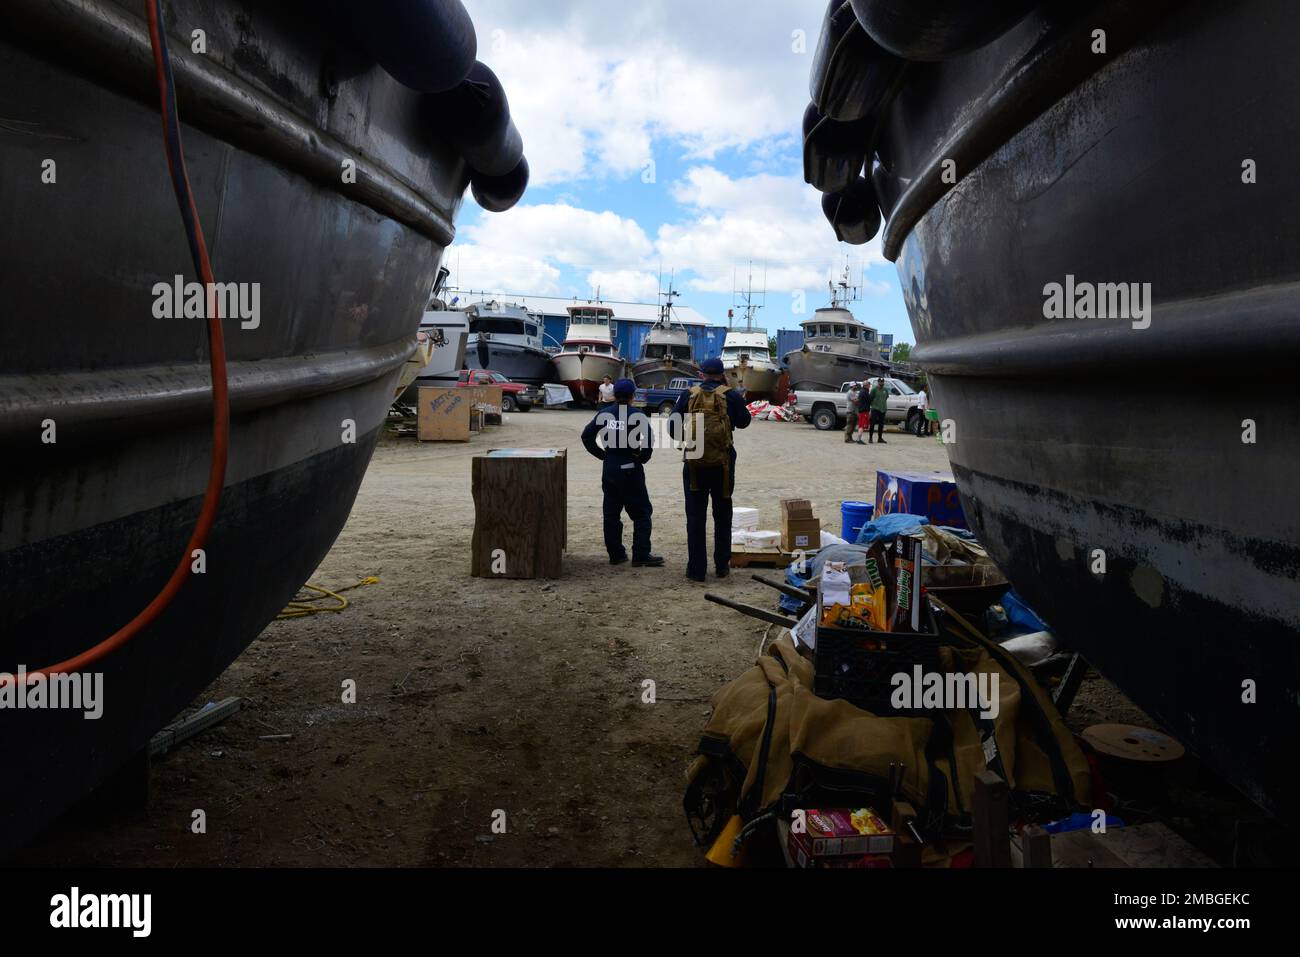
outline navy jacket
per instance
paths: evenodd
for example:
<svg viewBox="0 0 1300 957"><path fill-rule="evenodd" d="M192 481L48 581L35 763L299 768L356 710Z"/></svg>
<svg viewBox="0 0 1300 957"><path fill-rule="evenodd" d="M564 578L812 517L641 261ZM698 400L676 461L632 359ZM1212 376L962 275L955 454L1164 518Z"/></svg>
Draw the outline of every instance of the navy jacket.
<svg viewBox="0 0 1300 957"><path fill-rule="evenodd" d="M584 429L581 436L583 444L592 455L604 462L603 477L610 478L621 472L641 471L638 467L648 462L652 455L652 424L644 413L629 405L624 406L614 403L602 407ZM604 449L597 441L598 436L603 436ZM631 464L630 470L623 468Z"/></svg>
<svg viewBox="0 0 1300 957"><path fill-rule="evenodd" d="M751 417L744 399L737 390L732 389L725 394L728 414L733 430L747 428L751 421ZM678 400L674 409L676 421L683 421L689 406L690 392L686 391ZM703 390L710 391L726 383L707 380L700 384ZM673 438L681 438L674 433Z"/></svg>

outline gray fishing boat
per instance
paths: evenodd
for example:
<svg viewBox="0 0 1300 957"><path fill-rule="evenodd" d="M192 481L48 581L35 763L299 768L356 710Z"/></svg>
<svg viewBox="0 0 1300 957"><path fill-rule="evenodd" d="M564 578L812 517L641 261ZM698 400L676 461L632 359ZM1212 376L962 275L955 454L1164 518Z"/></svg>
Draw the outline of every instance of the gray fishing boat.
<svg viewBox="0 0 1300 957"><path fill-rule="evenodd" d="M0 9L0 154L6 322L0 323L0 680L0 853L22 841L132 758L246 647L316 568L345 521L383 424L467 185L487 208L506 209L522 194L527 167L499 84L475 58L475 31L459 0L317 4L228 0L8 0ZM76 677L102 681L102 713L89 721L82 710L33 707L39 688L52 694ZM209 290L227 305L211 316Z"/></svg>
<svg viewBox="0 0 1300 957"><path fill-rule="evenodd" d="M1300 781L1288 759L1300 746L1300 509L1296 496L1300 347L1300 195L1290 171L1300 153L1300 71L1294 66L1300 7L1289 0L983 4L855 0L830 5L813 73L805 174L825 192L823 208L842 240L865 243L886 215L882 251L896 266L918 344L912 357L927 370L967 518L1003 571L1058 635L1227 780L1293 825L1300 806Z"/></svg>
<svg viewBox="0 0 1300 957"><path fill-rule="evenodd" d="M539 386L551 378L551 354L543 347L543 322L516 304L492 300L471 305L466 312L470 328L465 353L466 368L500 372L512 381Z"/></svg>
<svg viewBox="0 0 1300 957"><path fill-rule="evenodd" d="M688 332L682 323L672 318L672 300L680 294L671 289L671 283L669 291L661 294L663 299L657 320L646 333L639 359L632 364L632 376L638 388L666 388L673 379L681 377L698 378L700 374L698 365L694 360Z"/></svg>
<svg viewBox="0 0 1300 957"><path fill-rule="evenodd" d="M838 391L842 383L890 375L890 365L880 357L877 331L856 318L847 306L855 297L855 288L849 285L847 275L831 287L831 302L829 306L817 309L812 317L801 322L805 338L800 349L791 351L781 358L789 370L791 391Z"/></svg>

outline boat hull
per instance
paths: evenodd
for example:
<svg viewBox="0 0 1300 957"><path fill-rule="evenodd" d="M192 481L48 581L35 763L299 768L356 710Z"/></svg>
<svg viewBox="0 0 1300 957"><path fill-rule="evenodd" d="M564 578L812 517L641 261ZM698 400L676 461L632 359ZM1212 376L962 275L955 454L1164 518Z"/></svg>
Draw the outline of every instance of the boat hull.
<svg viewBox="0 0 1300 957"><path fill-rule="evenodd" d="M661 359L644 359L632 364L632 377L638 388L666 388L673 379L682 377L699 378L701 374L697 364L678 360L668 363Z"/></svg>
<svg viewBox="0 0 1300 957"><path fill-rule="evenodd" d="M167 7L180 23L203 22L212 53L206 57L177 56L175 66L189 176L219 282L257 284L257 315L224 320L232 414L227 479L200 573L191 575L172 604L140 635L93 667L103 672L103 714L91 721L77 711L0 711L0 755L13 784L0 789L0 854L25 840L134 755L248 645L314 570L345 522L394 394L467 181L464 165L447 143L429 142L414 97L376 69L343 85L315 131L313 151L293 151L303 111L319 97L319 62L333 40L278 8L260 12L254 36L241 3L176 0ZM0 458L23 465L0 476L0 671L44 667L88 649L126 623L156 595L179 560L200 505L211 456L211 397L203 320L157 317L154 283L194 277L165 164L145 28L137 13L111 3L13 2L0 11L0 73L21 135L0 135L0 167L41 169L41 157L58 157L58 186L7 180L0 190L9 226L0 236L0 255L24 280L6 286L8 321L0 325ZM332 159L327 175L314 164L344 146L364 157L365 188L345 192ZM55 442L41 441L47 419L57 427Z"/></svg>
<svg viewBox="0 0 1300 957"><path fill-rule="evenodd" d="M569 388L575 400L595 404L599 401L599 388L605 375L616 381L622 377L625 366L621 358L588 352L584 353L560 353L554 357L557 379Z"/></svg>
<svg viewBox="0 0 1300 957"><path fill-rule="evenodd" d="M538 386L549 380L551 369L551 356L543 350L534 349L511 343L489 340L481 342L477 336L471 335L465 354L466 368L495 371L504 375L512 381Z"/></svg>
<svg viewBox="0 0 1300 957"><path fill-rule="evenodd" d="M770 368L744 364L725 367L729 384L744 391L747 400L770 400L775 396L781 375L780 370L774 366Z"/></svg>
<svg viewBox="0 0 1300 957"><path fill-rule="evenodd" d="M845 381L861 381L871 377L890 375L888 364L876 360L871 360L855 354L806 350L796 350L785 355L784 360L789 369L791 389L797 392L801 390L837 392Z"/></svg>
<svg viewBox="0 0 1300 957"><path fill-rule="evenodd" d="M935 409L953 432L949 455L970 525L1018 590L1064 640L1160 723L1261 806L1295 821L1300 785L1288 758L1300 745L1300 512L1294 493L1300 396L1293 379L1300 357L1300 196L1286 177L1242 181L1245 158L1264 168L1291 162L1300 150L1300 121L1281 105L1300 97L1290 44L1300 27L1300 10L1281 0L1232 4L1116 4L1108 58L1089 62L1068 52L1086 48L1091 23L1052 24L1033 16L991 46L948 63L919 65L885 119L877 188L891 214L883 249L897 266ZM1099 283L1150 283L1150 314L1060 319L1046 301L1068 278ZM947 156L966 174L945 193L937 169Z"/></svg>

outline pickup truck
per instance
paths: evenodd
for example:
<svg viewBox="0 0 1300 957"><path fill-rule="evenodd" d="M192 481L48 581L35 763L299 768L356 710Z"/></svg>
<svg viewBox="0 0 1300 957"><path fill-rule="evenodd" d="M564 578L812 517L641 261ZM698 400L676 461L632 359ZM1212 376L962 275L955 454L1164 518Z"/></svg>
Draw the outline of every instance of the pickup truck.
<svg viewBox="0 0 1300 957"><path fill-rule="evenodd" d="M844 382L838 392L800 391L794 394L796 410L806 419L810 420L817 429L825 431L842 427L846 422L848 407L847 395L852 383ZM885 385L889 394L886 424L902 424L906 430L915 433L917 424L923 413L917 406L918 394L909 386L899 379L885 378Z"/></svg>
<svg viewBox="0 0 1300 957"><path fill-rule="evenodd" d="M459 374L458 387L481 386L496 386L502 388L502 412L524 411L530 411L535 404L540 401L540 395L537 389L526 384L513 382L501 373L488 370L462 370Z"/></svg>
<svg viewBox="0 0 1300 957"><path fill-rule="evenodd" d="M697 378L679 377L671 380L666 388L637 388L632 401L633 406L647 410L658 410L663 416L671 413L680 397L703 380Z"/></svg>

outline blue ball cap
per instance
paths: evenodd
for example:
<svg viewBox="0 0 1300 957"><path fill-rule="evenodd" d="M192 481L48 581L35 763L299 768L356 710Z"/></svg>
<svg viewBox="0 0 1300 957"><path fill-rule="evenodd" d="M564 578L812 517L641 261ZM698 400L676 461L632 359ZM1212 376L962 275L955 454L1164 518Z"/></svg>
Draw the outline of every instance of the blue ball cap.
<svg viewBox="0 0 1300 957"><path fill-rule="evenodd" d="M701 372L708 374L723 374L725 370L721 358L715 357L707 359L701 363L700 368Z"/></svg>
<svg viewBox="0 0 1300 957"><path fill-rule="evenodd" d="M636 390L636 386L632 379L622 378L614 382L613 389L615 395L633 395Z"/></svg>

